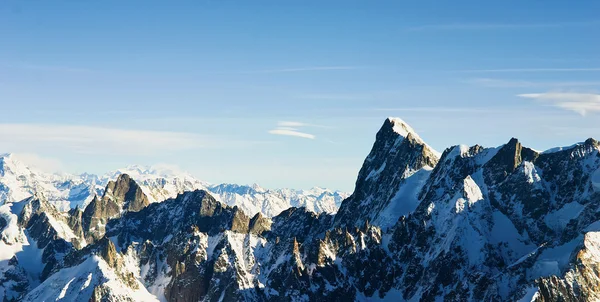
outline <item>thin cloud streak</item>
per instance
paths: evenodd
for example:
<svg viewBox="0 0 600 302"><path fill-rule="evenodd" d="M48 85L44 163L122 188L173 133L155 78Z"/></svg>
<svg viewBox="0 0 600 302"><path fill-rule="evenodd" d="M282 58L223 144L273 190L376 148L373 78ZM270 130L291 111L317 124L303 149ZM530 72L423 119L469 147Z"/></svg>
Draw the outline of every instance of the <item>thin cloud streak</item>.
<svg viewBox="0 0 600 302"><path fill-rule="evenodd" d="M520 94L516 96L535 100L543 104L575 112L583 116L587 115L589 113L600 113L600 94L582 93L560 92L549 92L545 93L540 93Z"/></svg>
<svg viewBox="0 0 600 302"><path fill-rule="evenodd" d="M59 149L80 154L112 154L117 155L158 154L162 152L169 152L205 148L219 148L235 145L242 142L228 141L220 138L192 133L180 132L123 129L76 125L36 124L0 124L0 140L5 147L29 150Z"/></svg>
<svg viewBox="0 0 600 302"><path fill-rule="evenodd" d="M304 123L305 122L289 121L279 121L276 128L268 131L268 133L276 135L292 136L297 137L309 139L315 139L316 137L315 135L299 131L299 128L307 127L326 128L326 126Z"/></svg>
<svg viewBox="0 0 600 302"><path fill-rule="evenodd" d="M457 70L453 72L462 73L500 73L521 72L529 72L533 73L538 72L542 73L543 72L595 72L600 71L600 68L508 68L504 69L484 69L462 70Z"/></svg>
<svg viewBox="0 0 600 302"><path fill-rule="evenodd" d="M300 99L317 100L347 100L351 101L356 100L363 100L368 98L372 96L364 94L328 94L324 93L326 94L303 94L295 96L295 97Z"/></svg>
<svg viewBox="0 0 600 302"><path fill-rule="evenodd" d="M600 25L600 21L594 20L593 21L571 22L543 23L468 23L435 24L416 26L407 28L407 31L454 31L477 30L507 30L530 29L564 28L565 27L580 27Z"/></svg>
<svg viewBox="0 0 600 302"><path fill-rule="evenodd" d="M280 121L277 123L278 127L287 127L296 128L305 127L324 128L330 128L330 127L322 125L306 123L301 122L289 121Z"/></svg>
<svg viewBox="0 0 600 302"><path fill-rule="evenodd" d="M552 82L536 81L514 80L505 79L483 78L475 78L466 80L466 82L472 84L487 87L497 87L501 88L520 87L571 87L594 86L600 86L600 81L591 81L587 82L583 81L579 82L571 82L567 81L563 82Z"/></svg>
<svg viewBox="0 0 600 302"><path fill-rule="evenodd" d="M336 71L351 70L355 70L365 68L360 66L311 66L309 67L290 68L274 69L263 70L247 71L243 71L238 73L249 74L261 74L282 73L308 72L323 71Z"/></svg>
<svg viewBox="0 0 600 302"><path fill-rule="evenodd" d="M309 139L314 139L317 137L314 135L310 134L292 130L280 128L279 128L268 131L268 133L276 135L291 136Z"/></svg>
<svg viewBox="0 0 600 302"><path fill-rule="evenodd" d="M374 108L373 111L388 111L411 112L439 112L443 113L447 112L462 113L488 113L486 112L496 113L500 111L500 109L489 108L453 107L399 107L395 108Z"/></svg>

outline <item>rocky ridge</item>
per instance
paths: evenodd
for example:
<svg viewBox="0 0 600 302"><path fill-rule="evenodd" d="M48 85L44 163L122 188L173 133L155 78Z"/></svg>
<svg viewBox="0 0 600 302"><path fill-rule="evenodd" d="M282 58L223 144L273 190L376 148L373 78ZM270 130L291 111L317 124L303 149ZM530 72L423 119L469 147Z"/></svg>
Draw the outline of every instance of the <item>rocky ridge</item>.
<svg viewBox="0 0 600 302"><path fill-rule="evenodd" d="M86 237L85 211L66 216L39 197L0 206L1 251L13 251L15 256L6 261L0 259L0 292L10 299L29 301L44 299L135 301L154 299L162 301L465 301L591 301L599 299L600 231L600 190L597 176L600 172L600 144L592 138L568 148L542 152L525 147L515 138L496 148L453 146L439 154L425 143L407 124L398 119L387 119L377 135L376 141L359 174L354 193L343 201L337 214L316 214L303 208L290 208L271 218L259 213L250 218L239 207L224 205L204 189L185 192L159 203L151 203L129 177L123 176L96 201L104 206L88 205L105 226L104 231ZM40 259L44 270L32 278L31 265L20 261L28 243L57 256ZM62 226L70 227L74 236L63 231Z"/></svg>

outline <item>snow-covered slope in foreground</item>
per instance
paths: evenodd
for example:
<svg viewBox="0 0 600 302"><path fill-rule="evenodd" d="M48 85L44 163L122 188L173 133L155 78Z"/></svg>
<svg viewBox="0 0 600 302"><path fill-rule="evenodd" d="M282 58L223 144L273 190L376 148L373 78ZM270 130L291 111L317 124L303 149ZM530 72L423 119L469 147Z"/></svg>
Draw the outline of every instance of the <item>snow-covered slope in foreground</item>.
<svg viewBox="0 0 600 302"><path fill-rule="evenodd" d="M51 276L32 291L24 297L23 301L29 301L33 302L42 301L149 301L159 301L156 297L149 293L146 289L139 281L132 279L128 285L105 260L98 256L90 256L80 264L60 270Z"/></svg>

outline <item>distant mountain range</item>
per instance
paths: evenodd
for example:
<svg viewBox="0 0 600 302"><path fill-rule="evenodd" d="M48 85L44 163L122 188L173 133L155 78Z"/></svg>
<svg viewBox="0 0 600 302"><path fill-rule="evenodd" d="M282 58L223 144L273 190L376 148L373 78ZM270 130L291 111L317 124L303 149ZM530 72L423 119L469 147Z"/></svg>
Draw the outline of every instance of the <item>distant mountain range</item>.
<svg viewBox="0 0 600 302"><path fill-rule="evenodd" d="M188 173L166 169L160 169L151 167L133 166L106 173L100 176L86 173L79 175L52 173L44 173L19 161L11 154L0 155L0 204L22 200L37 193L41 193L62 212L78 207L82 209L86 207L96 195L102 196L105 188L110 180L116 180L119 175L127 174L139 184L151 203L158 202L175 197L182 192L200 189L209 191L218 200L230 206L237 206L251 216L259 212L268 217L272 217L291 207L305 207L310 211L317 213L325 212L330 213L335 213L343 199L347 197L348 193L315 187L309 190L279 189L270 190L262 188L256 184L251 185L221 184L214 185L197 179Z"/></svg>
<svg viewBox="0 0 600 302"><path fill-rule="evenodd" d="M2 202L0 209L0 297L8 301L394 301L600 301L600 143L593 139L567 147L541 152L525 147L515 138L500 146L491 148L459 145L447 148L442 154L432 149L408 124L394 117L385 120L359 173L354 192L344 199L335 215L328 212L343 194L321 189L306 191L266 190L257 186L209 185L183 175L173 177L145 169L133 168L102 176L41 176L17 164L8 156L2 157ZM288 205L305 205L309 207L291 207L277 212Z"/></svg>

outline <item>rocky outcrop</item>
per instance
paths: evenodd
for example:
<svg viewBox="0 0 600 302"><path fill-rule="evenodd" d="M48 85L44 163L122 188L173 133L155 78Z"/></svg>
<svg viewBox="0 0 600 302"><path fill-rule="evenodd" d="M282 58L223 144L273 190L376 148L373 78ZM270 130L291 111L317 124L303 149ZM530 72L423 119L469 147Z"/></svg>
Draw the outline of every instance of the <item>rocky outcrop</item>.
<svg viewBox="0 0 600 302"><path fill-rule="evenodd" d="M105 227L109 220L120 216L125 212L137 212L149 205L148 199L138 184L126 174L121 174L116 181L109 181L102 198L95 197L87 206L81 216L81 223L84 235L88 242L92 242L101 238L105 232Z"/></svg>
<svg viewBox="0 0 600 302"><path fill-rule="evenodd" d="M538 288L538 292L532 301L540 302L553 301L600 301L600 295L600 257L600 233L596 232L590 232L585 234L583 242L584 244L583 248L576 253L570 268L563 277L553 275L536 280L536 284Z"/></svg>
<svg viewBox="0 0 600 302"><path fill-rule="evenodd" d="M106 234L109 237L117 236L120 243L130 242L134 237L138 240L149 240L154 241L165 238L177 231L187 229L193 225L203 232L213 235L226 230L247 233L250 219L236 207L229 207L220 203L205 191L199 190L192 192L187 192L174 199L167 200L161 203L154 203L138 212L125 212L121 219L109 221Z"/></svg>
<svg viewBox="0 0 600 302"><path fill-rule="evenodd" d="M249 232L252 234L256 235L260 235L266 232L270 231L271 227L272 221L266 217L265 217L260 213L258 213L250 220L249 225Z"/></svg>

